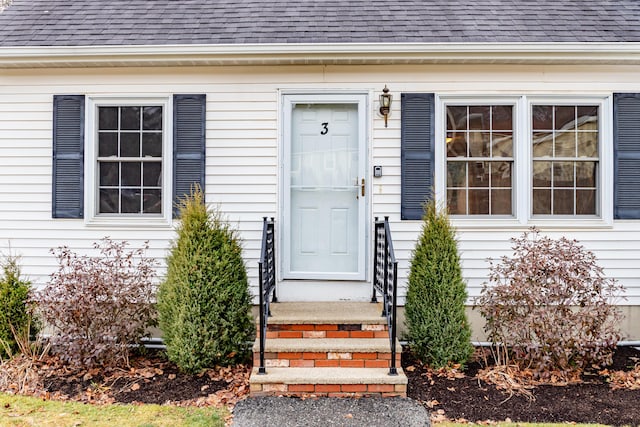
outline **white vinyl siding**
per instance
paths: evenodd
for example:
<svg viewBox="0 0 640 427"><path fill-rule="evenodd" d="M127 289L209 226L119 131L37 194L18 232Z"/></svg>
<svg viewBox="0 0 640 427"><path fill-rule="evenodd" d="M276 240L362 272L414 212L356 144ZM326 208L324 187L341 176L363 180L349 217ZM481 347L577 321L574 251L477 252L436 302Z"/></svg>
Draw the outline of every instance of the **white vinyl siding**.
<svg viewBox="0 0 640 427"><path fill-rule="evenodd" d="M368 164L383 166L383 177L368 177L371 218L389 216L399 270L401 293L404 297L410 255L421 226L420 221L400 221L400 92L429 92L488 97L504 95L609 97L612 92L640 92L636 69L628 66L554 66L482 65L332 66L309 65L282 67L107 68L26 70L0 70L0 249L20 255L23 274L37 285L44 285L56 266L50 248L66 244L78 252L90 252L92 242L106 236L130 241L132 247L139 247L143 241L150 240L150 256L164 258L174 233L173 227L119 226L87 226L83 220L51 219L51 170L52 98L54 94L84 94L88 97L167 97L174 93L207 93L206 199L208 203L219 205L231 223L240 228L245 259L253 294L257 296L257 267L263 216L279 217L278 181L280 172L279 91L314 90L326 92L351 90L370 93L373 101L386 83L394 97L387 129L374 104L370 105L371 121ZM594 251L608 276L616 278L625 286L627 298L622 304L640 305L640 220L612 221L587 227L550 220L539 224L544 232L556 237L577 238L586 248ZM487 259L511 254L509 239L522 233L529 225L514 222L500 225L457 224L464 276L468 283L470 298L476 296L487 277ZM609 182L602 186L610 194L613 185Z"/></svg>

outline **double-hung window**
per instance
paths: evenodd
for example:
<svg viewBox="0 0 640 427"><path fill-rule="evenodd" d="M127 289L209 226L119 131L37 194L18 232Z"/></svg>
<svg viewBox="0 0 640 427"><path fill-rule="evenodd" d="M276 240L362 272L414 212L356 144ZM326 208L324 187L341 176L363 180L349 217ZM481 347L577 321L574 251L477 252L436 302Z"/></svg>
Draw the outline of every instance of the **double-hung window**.
<svg viewBox="0 0 640 427"><path fill-rule="evenodd" d="M87 218L90 222L119 221L154 223L168 223L171 215L171 194L169 186L172 174L170 124L168 118L171 105L167 97L151 98L96 98L89 98L90 114L88 122L90 138L87 145L88 161L85 166L89 180L86 184Z"/></svg>
<svg viewBox="0 0 640 427"><path fill-rule="evenodd" d="M512 215L513 162L513 107L509 105L446 105L446 134L445 138L446 154L446 198L449 212L454 215Z"/></svg>
<svg viewBox="0 0 640 427"><path fill-rule="evenodd" d="M598 193L599 149L599 105L550 105L532 104L531 109L532 133L531 131L533 183L532 215L567 215L574 216L589 215L594 216L599 213L597 197Z"/></svg>

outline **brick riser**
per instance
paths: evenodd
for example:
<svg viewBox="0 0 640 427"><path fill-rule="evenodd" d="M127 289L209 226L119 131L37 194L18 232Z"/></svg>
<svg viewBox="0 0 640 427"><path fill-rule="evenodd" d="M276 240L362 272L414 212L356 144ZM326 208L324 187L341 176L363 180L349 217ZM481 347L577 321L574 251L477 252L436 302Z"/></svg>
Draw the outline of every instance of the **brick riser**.
<svg viewBox="0 0 640 427"><path fill-rule="evenodd" d="M289 338L294 339L307 338L311 339L316 338L390 338L386 325L376 324L274 324L268 324L267 339ZM258 338L260 335L260 331L258 331Z"/></svg>
<svg viewBox="0 0 640 427"><path fill-rule="evenodd" d="M407 384L251 384L251 396L288 395L303 395L310 394L320 397L362 397L367 396L371 397L375 396L382 397L406 397Z"/></svg>
<svg viewBox="0 0 640 427"><path fill-rule="evenodd" d="M362 368L389 368L391 365L391 352L385 352L293 352L269 352L265 354L265 367L339 367ZM254 366L259 366L259 353L254 353ZM396 355L396 366L400 366L400 360L401 356L398 352Z"/></svg>

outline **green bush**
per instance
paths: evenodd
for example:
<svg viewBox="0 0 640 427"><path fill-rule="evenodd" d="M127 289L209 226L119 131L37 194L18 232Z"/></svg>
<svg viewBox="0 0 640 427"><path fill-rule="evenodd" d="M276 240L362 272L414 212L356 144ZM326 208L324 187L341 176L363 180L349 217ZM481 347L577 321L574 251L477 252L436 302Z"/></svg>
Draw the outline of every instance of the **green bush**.
<svg viewBox="0 0 640 427"><path fill-rule="evenodd" d="M450 223L446 212L440 211L432 200L425 207L422 231L412 255L405 310L407 330L411 348L417 358L437 369L452 363L465 364L473 350L470 340L470 329L465 312L465 305L467 294L465 283L462 277L455 232Z"/></svg>
<svg viewBox="0 0 640 427"><path fill-rule="evenodd" d="M20 336L27 335L25 329L33 326L30 317L28 302L30 287L30 282L20 279L20 270L17 258L7 254L2 261L2 266L3 275L0 279L0 358L11 356L18 348L15 338L15 333Z"/></svg>
<svg viewBox="0 0 640 427"><path fill-rule="evenodd" d="M159 325L162 330L168 356L182 371L195 372L217 365L228 365L246 361L249 354L248 341L253 339L254 323L250 313L251 305L247 276L237 232L224 220L218 209L211 210L206 207L203 193L197 188L190 196L182 200L179 207L181 221L167 261L167 275L158 292Z"/></svg>

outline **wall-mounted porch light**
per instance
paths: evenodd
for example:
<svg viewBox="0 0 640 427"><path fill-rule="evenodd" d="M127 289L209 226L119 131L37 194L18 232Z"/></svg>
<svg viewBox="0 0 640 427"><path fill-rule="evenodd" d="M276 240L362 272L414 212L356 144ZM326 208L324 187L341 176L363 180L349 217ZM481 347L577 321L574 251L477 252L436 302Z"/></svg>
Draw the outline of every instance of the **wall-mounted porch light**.
<svg viewBox="0 0 640 427"><path fill-rule="evenodd" d="M380 106L379 110L380 114L384 117L385 125L386 129L388 121L388 116L390 113L390 109L392 101L392 96L389 92L389 90L385 84L385 86L382 92L379 97Z"/></svg>

